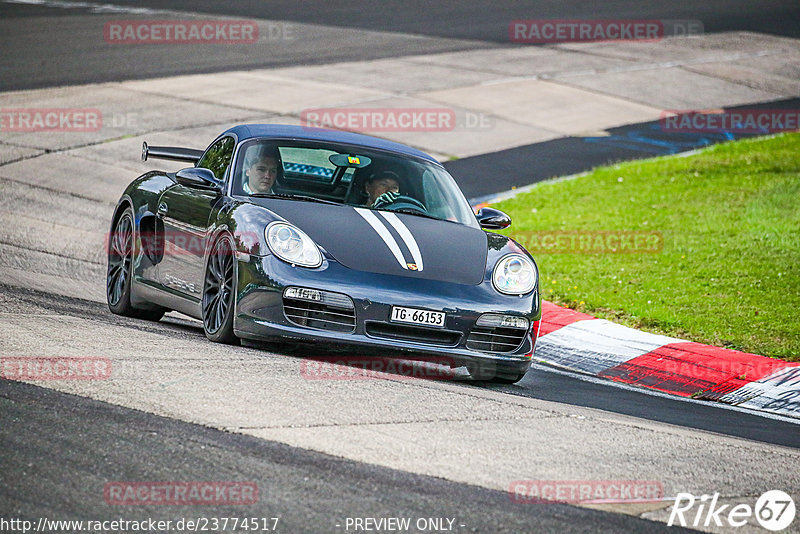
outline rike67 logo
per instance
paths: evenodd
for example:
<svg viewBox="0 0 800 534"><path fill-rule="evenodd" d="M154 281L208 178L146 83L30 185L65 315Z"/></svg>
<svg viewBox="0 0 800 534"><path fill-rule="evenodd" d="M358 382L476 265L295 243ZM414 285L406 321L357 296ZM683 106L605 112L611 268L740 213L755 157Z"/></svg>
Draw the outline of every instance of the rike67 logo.
<svg viewBox="0 0 800 534"><path fill-rule="evenodd" d="M796 514L795 504L791 496L781 490L770 490L761 495L757 500L754 507L744 503L733 505L729 504L719 505L719 493L697 497L688 493L680 493L676 496L668 522L668 526L679 525L685 527L741 527L748 523L753 516L760 526L771 531L780 531L792 524Z"/></svg>

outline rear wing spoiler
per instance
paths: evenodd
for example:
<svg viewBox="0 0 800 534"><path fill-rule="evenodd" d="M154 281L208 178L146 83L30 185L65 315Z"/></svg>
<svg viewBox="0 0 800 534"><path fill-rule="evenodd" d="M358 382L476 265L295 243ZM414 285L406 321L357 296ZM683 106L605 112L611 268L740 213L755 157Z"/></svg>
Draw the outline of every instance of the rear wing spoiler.
<svg viewBox="0 0 800 534"><path fill-rule="evenodd" d="M150 158L156 158L188 162L196 164L202 156L204 152L203 150L175 147L153 146L148 146L146 142L143 142L142 149L142 161L146 161Z"/></svg>

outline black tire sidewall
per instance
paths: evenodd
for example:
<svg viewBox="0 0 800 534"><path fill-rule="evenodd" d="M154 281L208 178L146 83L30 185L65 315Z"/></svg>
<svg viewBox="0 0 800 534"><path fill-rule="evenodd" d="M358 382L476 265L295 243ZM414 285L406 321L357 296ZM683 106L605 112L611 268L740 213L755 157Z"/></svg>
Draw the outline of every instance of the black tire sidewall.
<svg viewBox="0 0 800 534"><path fill-rule="evenodd" d="M216 253L217 245L223 240L227 240L233 259L233 273L231 301L226 314L220 327L216 332L212 333L207 330L205 318L203 315L203 326L206 337L213 342L228 344L238 344L239 340L235 335L233 331L233 322L237 297L237 288L238 268L236 263L234 243L232 238L228 234L224 234L216 239L211 249L212 254ZM207 259L204 274L204 281L203 296L201 300L201 314L202 312L202 303L205 298L205 274L209 268L210 254Z"/></svg>
<svg viewBox="0 0 800 534"><path fill-rule="evenodd" d="M131 304L130 296L133 271L133 252L135 241L135 231L133 214L133 210L128 206L119 217L114 222L111 236L108 243L107 256L107 264L106 293L108 306L111 312L119 315L130 316L134 315L135 311ZM130 219L131 227L131 263L129 272L127 273L125 282L123 286L121 298L116 304L112 304L109 299L109 293L108 289L109 281L108 264L109 266L112 245L111 240L116 234L120 221L127 216Z"/></svg>

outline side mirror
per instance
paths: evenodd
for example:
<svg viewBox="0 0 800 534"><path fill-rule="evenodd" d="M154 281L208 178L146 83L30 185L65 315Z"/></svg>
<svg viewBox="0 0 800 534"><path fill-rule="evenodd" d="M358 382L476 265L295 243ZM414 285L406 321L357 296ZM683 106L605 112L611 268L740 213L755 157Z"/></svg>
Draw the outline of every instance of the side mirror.
<svg viewBox="0 0 800 534"><path fill-rule="evenodd" d="M497 230L508 228L511 224L511 220L509 216L500 210L488 207L483 207L477 212L476 217L482 229Z"/></svg>
<svg viewBox="0 0 800 534"><path fill-rule="evenodd" d="M179 184L194 188L206 190L213 190L220 191L221 187L219 183L211 170L204 168L195 168L191 167L179 170L176 174L176 179Z"/></svg>

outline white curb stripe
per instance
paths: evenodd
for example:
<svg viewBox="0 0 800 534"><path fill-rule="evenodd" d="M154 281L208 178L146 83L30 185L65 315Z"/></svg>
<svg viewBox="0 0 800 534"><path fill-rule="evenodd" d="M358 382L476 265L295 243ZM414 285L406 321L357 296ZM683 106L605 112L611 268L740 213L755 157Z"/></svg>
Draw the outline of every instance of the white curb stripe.
<svg viewBox="0 0 800 534"><path fill-rule="evenodd" d="M750 383L720 398L720 402L797 417L800 417L800 366L793 366L780 369L761 379Z"/></svg>
<svg viewBox="0 0 800 534"><path fill-rule="evenodd" d="M608 369L653 351L667 344L684 342L683 340L644 332L613 323L603 319L592 319L575 322L539 338L536 348L536 358L560 366L594 374L598 374Z"/></svg>
<svg viewBox="0 0 800 534"><path fill-rule="evenodd" d="M556 329L538 338L534 356L536 360L562 368L595 376L634 359L655 351L666 345L688 344L685 350L687 365L703 365L692 360L692 343L688 341L640 331L601 319L582 319ZM800 363L779 362L787 365L758 380L751 382L717 399L721 403L780 416L800 419ZM670 374L668 369L658 369L657 362L662 360L655 358L652 369L656 375L660 371ZM724 359L727 349L712 348L720 353L720 358ZM654 391L640 383L633 387L648 391ZM754 363L765 358L752 355ZM681 358L676 353L667 359ZM672 397L683 398L670 392ZM607 377L596 379L607 381ZM675 350L681 350L679 345Z"/></svg>

